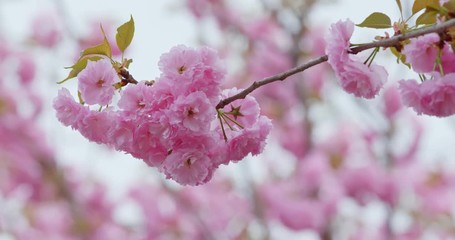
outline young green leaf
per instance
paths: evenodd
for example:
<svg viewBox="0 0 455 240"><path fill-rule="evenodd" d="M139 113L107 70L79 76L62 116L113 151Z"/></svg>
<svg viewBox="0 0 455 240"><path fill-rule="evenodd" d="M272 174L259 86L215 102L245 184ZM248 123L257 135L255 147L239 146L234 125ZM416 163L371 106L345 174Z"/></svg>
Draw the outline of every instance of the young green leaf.
<svg viewBox="0 0 455 240"><path fill-rule="evenodd" d="M430 7L436 9L440 8L439 7L439 1L437 0L415 0L413 5L412 8L412 14L414 14L425 8Z"/></svg>
<svg viewBox="0 0 455 240"><path fill-rule="evenodd" d="M104 42L96 46L88 48L82 51L80 59L88 55L101 55L106 56L110 58L112 57L112 50L108 41L105 34L104 30L101 25L101 30L103 34L104 38Z"/></svg>
<svg viewBox="0 0 455 240"><path fill-rule="evenodd" d="M428 9L416 19L416 25L428 25L436 23L436 19L438 12L433 10L428 10Z"/></svg>
<svg viewBox="0 0 455 240"><path fill-rule="evenodd" d="M402 8L401 0L396 0L396 2L398 6L401 16L403 11Z"/></svg>
<svg viewBox="0 0 455 240"><path fill-rule="evenodd" d="M135 27L133 18L130 15L130 20L122 25L118 28L117 27L116 42L118 47L122 53L123 53L130 44L132 41L134 35Z"/></svg>
<svg viewBox="0 0 455 240"><path fill-rule="evenodd" d="M392 27L390 18L385 14L383 13L378 12L374 12L365 19L362 23L356 25L360 27L373 28L379 29L380 28L388 28Z"/></svg>
<svg viewBox="0 0 455 240"><path fill-rule="evenodd" d="M72 69L66 78L56 83L60 84L67 81L68 80L77 76L79 72L86 68L88 61L88 60L95 61L96 61L102 58L98 56L94 56L90 57L85 57L78 60L73 66L69 67L65 67L65 69Z"/></svg>

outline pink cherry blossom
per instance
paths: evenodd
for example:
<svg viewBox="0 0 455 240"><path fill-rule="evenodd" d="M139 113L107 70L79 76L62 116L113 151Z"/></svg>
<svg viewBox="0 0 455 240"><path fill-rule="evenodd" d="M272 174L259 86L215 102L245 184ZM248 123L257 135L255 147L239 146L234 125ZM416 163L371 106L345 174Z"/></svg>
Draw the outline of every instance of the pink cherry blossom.
<svg viewBox="0 0 455 240"><path fill-rule="evenodd" d="M203 91L209 99L211 104L214 105L219 101L219 96L221 91L220 86L226 74L225 68L216 51L208 47L204 47L199 50L201 60L201 64L195 69L194 76L188 89L188 92Z"/></svg>
<svg viewBox="0 0 455 240"><path fill-rule="evenodd" d="M117 76L116 72L107 58L102 60L94 61L88 61L86 68L79 73L78 76L79 83L78 88L84 101L88 104L93 104L108 105L111 101L115 91L113 84L115 83Z"/></svg>
<svg viewBox="0 0 455 240"><path fill-rule="evenodd" d="M227 90L221 95L220 85L225 75L225 70L216 52L208 48L195 49L180 45L161 56L159 67L162 72L158 80L151 85L143 81L135 85L130 84L121 88L121 95L117 104L99 111L91 110L86 106L76 103L67 90L62 90L54 103L58 117L65 125L70 125L91 141L107 145L141 159L150 166L156 167L168 177L184 185L200 185L210 180L214 171L219 165L241 160L250 153L256 155L262 152L267 137L271 129L271 120L264 116L260 116L260 108L256 100L251 96L235 101L224 109L223 127L228 131L222 131L215 107L221 97L231 96L240 91L236 89ZM89 61L86 68L79 73L79 90L85 103L106 105L111 102L115 89L113 85L116 73L108 60L100 60L95 62Z"/></svg>
<svg viewBox="0 0 455 240"><path fill-rule="evenodd" d="M153 99L153 95L152 86L147 86L144 80L136 85L129 86L121 92L121 97L118 102L118 107L123 110L132 112L135 111L139 111L147 109L150 109Z"/></svg>
<svg viewBox="0 0 455 240"><path fill-rule="evenodd" d="M405 45L402 52L406 57L406 61L412 65L413 69L417 72L421 73L430 72L435 70L435 64L439 49L438 50L437 44L440 40L439 35L435 33L432 33L412 39L411 39L409 44Z"/></svg>
<svg viewBox="0 0 455 240"><path fill-rule="evenodd" d="M160 78L157 82L153 84L152 88L153 88L152 92L151 101L150 106L151 104L151 110L154 111L159 111L164 110L170 108L173 103L178 96L178 95L182 93L182 89L174 85L173 82L165 78Z"/></svg>
<svg viewBox="0 0 455 240"><path fill-rule="evenodd" d="M28 55L24 53L25 54L19 54L18 57L19 64L18 67L18 74L22 83L26 85L26 84L30 84L35 76L36 72L36 68L35 63L31 55Z"/></svg>
<svg viewBox="0 0 455 240"><path fill-rule="evenodd" d="M451 46L447 43L441 42L439 35L436 33L431 33L426 35L411 39L409 44L405 45L402 52L406 57L406 61L411 64L414 70L419 73L427 73L440 70L440 66L437 65L437 59L439 55L443 72L446 73L450 73L455 72L455 55Z"/></svg>
<svg viewBox="0 0 455 240"><path fill-rule="evenodd" d="M151 121L147 121L147 118L142 119L138 118L132 122L137 126L134 130L133 135L134 138L130 140L133 144L133 148L131 152L128 152L133 156L144 160L147 164L151 166L156 167L160 166L167 156L170 146L166 146L163 142L164 140L162 136L166 130L166 126L162 126L161 124Z"/></svg>
<svg viewBox="0 0 455 240"><path fill-rule="evenodd" d="M133 152L136 145L134 143L134 133L137 125L135 124L133 120L126 117L119 116L114 118L112 123L111 128L108 134L108 138L109 140L107 144L112 147L119 151L129 152Z"/></svg>
<svg viewBox="0 0 455 240"><path fill-rule="evenodd" d="M351 93L358 97L368 98L366 99L374 98L382 87L386 80L388 75L384 67L373 64L369 67L361 62L353 61L349 61L344 65L344 69L338 73L339 80L342 87L346 92Z"/></svg>
<svg viewBox="0 0 455 240"><path fill-rule="evenodd" d="M176 81L176 83L182 84L186 81L190 81L194 74L195 69L201 61L201 57L199 53L195 49L187 47L183 45L179 45L174 47L167 53L162 54L160 58L158 65L162 73L162 77L168 78L172 80Z"/></svg>
<svg viewBox="0 0 455 240"><path fill-rule="evenodd" d="M244 129L235 134L235 137L230 138L228 141L228 159L234 161L239 161L241 160L250 153L254 156L262 152L265 145L265 141L267 136L271 130L272 126L270 119L264 116L261 116L253 127L246 129Z"/></svg>
<svg viewBox="0 0 455 240"><path fill-rule="evenodd" d="M85 114L80 121L76 123L76 125L81 134L89 140L100 144L109 142L108 134L110 130L114 129L113 123L115 123L114 119L116 118L115 112L108 109L100 112L92 110Z"/></svg>
<svg viewBox="0 0 455 240"><path fill-rule="evenodd" d="M79 129L78 124L81 120L89 111L88 107L82 105L76 102L70 92L65 88L59 90L58 97L54 99L53 106L57 113L57 118L63 125L67 126L71 126L76 129Z"/></svg>
<svg viewBox="0 0 455 240"><path fill-rule="evenodd" d="M449 44L445 43L441 53L441 64L443 68L443 71L445 74L450 73L454 73L455 71L455 54L452 48Z"/></svg>
<svg viewBox="0 0 455 240"><path fill-rule="evenodd" d="M349 20L341 21L341 20L331 26L330 33L325 37L326 43L326 48L325 52L328 56L328 62L336 72L342 71L344 66L345 62L349 59L348 52L350 45L350 39L353 33L354 29L354 24Z"/></svg>
<svg viewBox="0 0 455 240"><path fill-rule="evenodd" d="M204 183L208 181L211 177L213 173L214 169L211 159L206 154L205 149L199 149L192 147L194 148L180 148L172 151L172 153L167 157L163 166L163 170L168 177L174 180L183 185L199 185Z"/></svg>
<svg viewBox="0 0 455 240"><path fill-rule="evenodd" d="M399 83L399 87L403 102L407 106L412 108L419 114L423 114L441 117L449 116L455 114L455 73L451 73L441 77L437 74L434 74L433 79L424 81L423 83L419 84L414 80L401 80Z"/></svg>
<svg viewBox="0 0 455 240"><path fill-rule="evenodd" d="M244 127L248 128L253 126L257 122L260 112L260 108L258 103L254 97L250 96L246 96L244 99L240 99L235 101L224 107L223 111L226 113L230 113L229 116L239 123ZM232 96L240 92L242 89L233 88L231 89L227 89L222 92L222 97L225 98Z"/></svg>
<svg viewBox="0 0 455 240"><path fill-rule="evenodd" d="M31 39L40 45L47 48L52 48L56 46L62 37L62 32L58 24L60 21L56 13L50 12L42 13L36 16L33 21L31 28Z"/></svg>
<svg viewBox="0 0 455 240"><path fill-rule="evenodd" d="M204 92L199 91L192 93L187 96L181 96L176 99L171 109L168 111L169 121L172 124L181 124L187 129L196 132L203 132L209 130L211 121L215 119L215 112Z"/></svg>
<svg viewBox="0 0 455 240"><path fill-rule="evenodd" d="M326 53L328 56L328 62L332 67L338 79L340 84L346 92L354 94L355 96L369 99L375 97L386 81L388 75L384 67L372 63L369 67L363 61L357 57L349 55L350 43L349 41L353 32L354 24L349 20L345 21L339 21L331 26L330 32L326 37Z"/></svg>

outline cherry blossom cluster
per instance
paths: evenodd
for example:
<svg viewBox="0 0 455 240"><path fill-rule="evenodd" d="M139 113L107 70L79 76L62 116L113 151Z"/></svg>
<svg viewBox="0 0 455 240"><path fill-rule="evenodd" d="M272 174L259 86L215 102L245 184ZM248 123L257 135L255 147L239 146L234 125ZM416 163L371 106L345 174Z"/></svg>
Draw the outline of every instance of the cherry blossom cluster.
<svg viewBox="0 0 455 240"><path fill-rule="evenodd" d="M150 166L156 167L168 177L184 185L197 185L205 183L210 180L214 171L219 165L241 160L250 153L256 155L262 152L267 136L271 129L271 121L266 117L260 115L259 105L253 97L237 100L221 109L215 109L221 97L227 97L238 92L237 88L221 91L220 85L225 75L225 71L215 51L208 48L195 49L180 45L162 55L158 64L161 74L155 82L142 81L134 85L129 84L120 90L120 97L116 106L112 104L117 84L121 79L109 59L101 59L97 61L88 61L86 68L78 74L78 89L80 98L86 105L76 102L68 90L62 87L54 103L58 119L66 126L70 126L91 141L109 146L143 160ZM95 109L93 105L99 105L105 109Z"/></svg>
<svg viewBox="0 0 455 240"><path fill-rule="evenodd" d="M415 80L402 80L399 82L404 104L414 109L417 113L441 117L445 117L455 114L455 54L450 44L441 39L439 35L435 33L426 35L410 40L410 43L404 46L403 52L406 56L407 61L415 71L421 74L426 74L431 76L420 83Z"/></svg>
<svg viewBox="0 0 455 240"><path fill-rule="evenodd" d="M399 86L401 97L405 105L412 108L419 114L423 114L441 117L445 117L455 114L455 55L450 43L441 38L442 34L431 33L416 38L410 39L409 43L404 45L401 53L406 59L406 63L410 65L415 72L421 77L421 82L414 80L403 80L399 81ZM342 87L346 92L351 93L358 97L371 98L375 97L383 86L387 79L387 73L384 67L372 63L370 59L364 60L354 55L350 54L351 46L350 39L353 32L354 24L349 20L334 23L326 37L327 46L326 53L328 57L328 62L332 67Z"/></svg>

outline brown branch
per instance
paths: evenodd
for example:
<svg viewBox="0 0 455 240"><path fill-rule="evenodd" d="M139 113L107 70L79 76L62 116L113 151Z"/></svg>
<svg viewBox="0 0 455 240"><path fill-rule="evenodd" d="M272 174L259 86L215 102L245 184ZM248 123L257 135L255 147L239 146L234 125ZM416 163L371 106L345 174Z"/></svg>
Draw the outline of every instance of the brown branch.
<svg viewBox="0 0 455 240"><path fill-rule="evenodd" d="M352 48L350 52L354 54L361 52L368 49L379 47L391 47L399 45L402 41L420 36L431 33L443 33L447 29L451 27L455 26L455 19L451 19L443 23L419 29L411 32L405 33L391 37L391 38L365 44L363 44L360 46Z"/></svg>
<svg viewBox="0 0 455 240"><path fill-rule="evenodd" d="M424 28L407 33L402 34L394 36L390 38L382 40L364 44L360 46L351 48L349 52L352 54L356 54L365 50L378 47L391 47L399 45L402 41L420 36L431 33L443 33L447 29L451 27L455 26L455 19L451 19L443 23ZM230 97L222 100L217 104L216 108L220 109L232 102L236 100L245 98L249 94L255 90L260 87L276 81L282 81L289 77L305 70L309 68L322 63L328 60L327 54L323 56L291 69L276 75L268 77L258 81L253 82L250 86L237 94Z"/></svg>
<svg viewBox="0 0 455 240"><path fill-rule="evenodd" d="M268 77L261 80L253 82L250 86L237 94L230 97L222 100L217 104L216 109L220 109L232 102L236 100L245 98L249 94L258 88L264 85L277 81L282 81L289 77L305 70L309 68L324 62L328 60L327 54L305 64L298 66L274 76Z"/></svg>

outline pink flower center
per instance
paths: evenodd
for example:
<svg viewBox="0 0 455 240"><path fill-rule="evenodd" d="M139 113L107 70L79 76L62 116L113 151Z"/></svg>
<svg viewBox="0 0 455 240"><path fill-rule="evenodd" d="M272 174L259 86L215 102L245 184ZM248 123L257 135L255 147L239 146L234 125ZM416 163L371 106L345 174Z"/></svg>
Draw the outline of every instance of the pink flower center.
<svg viewBox="0 0 455 240"><path fill-rule="evenodd" d="M187 111L186 115L191 118L193 116L197 113L197 110L196 110L192 108L191 108Z"/></svg>
<svg viewBox="0 0 455 240"><path fill-rule="evenodd" d="M185 163L187 167L191 167L192 163L193 163L191 158L187 158L189 159L186 159Z"/></svg>
<svg viewBox="0 0 455 240"><path fill-rule="evenodd" d="M96 83L96 84L98 87L102 87L105 82L103 79L99 79Z"/></svg>
<svg viewBox="0 0 455 240"><path fill-rule="evenodd" d="M183 73L186 69L186 68L183 64L182 66L178 68L178 72L179 74L183 74Z"/></svg>

